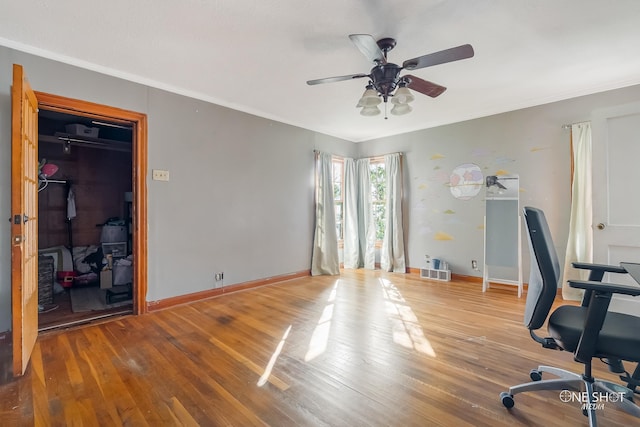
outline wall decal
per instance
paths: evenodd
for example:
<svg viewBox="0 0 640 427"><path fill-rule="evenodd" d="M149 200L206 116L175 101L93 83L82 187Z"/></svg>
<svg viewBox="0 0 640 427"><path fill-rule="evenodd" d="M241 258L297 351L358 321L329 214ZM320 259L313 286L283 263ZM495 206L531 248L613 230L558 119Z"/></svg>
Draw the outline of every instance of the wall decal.
<svg viewBox="0 0 640 427"><path fill-rule="evenodd" d="M454 240L453 236L450 235L444 232L440 231L441 232L437 232L434 237L434 240L443 241L447 241Z"/></svg>
<svg viewBox="0 0 640 427"><path fill-rule="evenodd" d="M451 194L456 198L462 200L468 200L476 196L480 191L484 183L483 173L478 165L472 163L460 164L455 168L449 178L449 183Z"/></svg>

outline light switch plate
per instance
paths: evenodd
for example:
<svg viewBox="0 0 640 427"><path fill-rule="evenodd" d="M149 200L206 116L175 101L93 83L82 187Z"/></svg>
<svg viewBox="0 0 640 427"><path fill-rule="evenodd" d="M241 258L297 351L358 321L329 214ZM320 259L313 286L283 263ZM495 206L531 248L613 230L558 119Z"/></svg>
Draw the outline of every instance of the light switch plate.
<svg viewBox="0 0 640 427"><path fill-rule="evenodd" d="M153 169L152 172L152 179L158 181L169 181L169 172L170 171L166 170Z"/></svg>

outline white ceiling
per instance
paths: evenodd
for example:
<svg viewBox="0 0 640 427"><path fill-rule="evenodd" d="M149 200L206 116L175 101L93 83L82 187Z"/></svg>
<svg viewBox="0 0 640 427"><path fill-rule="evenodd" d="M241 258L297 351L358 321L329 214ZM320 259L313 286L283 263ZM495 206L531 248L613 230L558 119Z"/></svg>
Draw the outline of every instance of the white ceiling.
<svg viewBox="0 0 640 427"><path fill-rule="evenodd" d="M640 83L640 0L299 0L62 0L0 0L0 44L20 50L208 101L253 114L357 142L441 125ZM363 117L355 106L366 85L366 78L308 87L306 80L356 73L368 73L372 66L348 39L350 33L372 34L375 38L390 37L397 39L397 47L389 53L389 61L401 64L404 60L467 43L475 48L474 58L412 71L417 76L449 88L435 100L417 93L413 112L407 116Z"/></svg>

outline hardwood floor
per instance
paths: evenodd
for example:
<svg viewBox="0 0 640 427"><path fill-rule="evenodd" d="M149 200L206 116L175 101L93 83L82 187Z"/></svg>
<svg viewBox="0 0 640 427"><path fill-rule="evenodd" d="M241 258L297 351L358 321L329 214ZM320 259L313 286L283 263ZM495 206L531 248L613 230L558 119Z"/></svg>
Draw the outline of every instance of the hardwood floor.
<svg viewBox="0 0 640 427"><path fill-rule="evenodd" d="M70 288L66 288L63 293L53 294L53 303L44 306L45 311L38 314L38 327L41 332L60 327L77 324L88 323L96 319L132 312L133 303L123 306L96 311L74 313L72 309L70 294ZM93 284L92 286L98 286L98 284Z"/></svg>
<svg viewBox="0 0 640 427"><path fill-rule="evenodd" d="M5 380L0 385L0 425L161 426L165 425L240 426L266 425L273 426L544 426L589 425L577 404L561 403L558 391L519 394L513 410L504 409L497 395L512 385L528 381L529 370L543 364L579 371L582 366L572 361L570 353L547 350L532 341L522 323L524 303L512 290L492 289L483 295L479 283L427 281L414 274L405 275L347 269L339 276L308 277L227 295L138 316L127 316L99 324L40 334L25 377ZM610 406L599 412L600 426L638 426L638 420ZM595 363L594 375L614 379L599 361Z"/></svg>

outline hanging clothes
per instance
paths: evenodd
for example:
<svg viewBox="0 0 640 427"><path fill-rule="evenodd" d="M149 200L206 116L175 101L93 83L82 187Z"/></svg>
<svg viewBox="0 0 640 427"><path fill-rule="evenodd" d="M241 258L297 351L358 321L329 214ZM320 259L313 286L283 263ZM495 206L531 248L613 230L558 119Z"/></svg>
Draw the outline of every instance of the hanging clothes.
<svg viewBox="0 0 640 427"><path fill-rule="evenodd" d="M70 220L74 219L76 216L76 211L75 194L72 188L70 187L68 192L67 199L67 219Z"/></svg>

